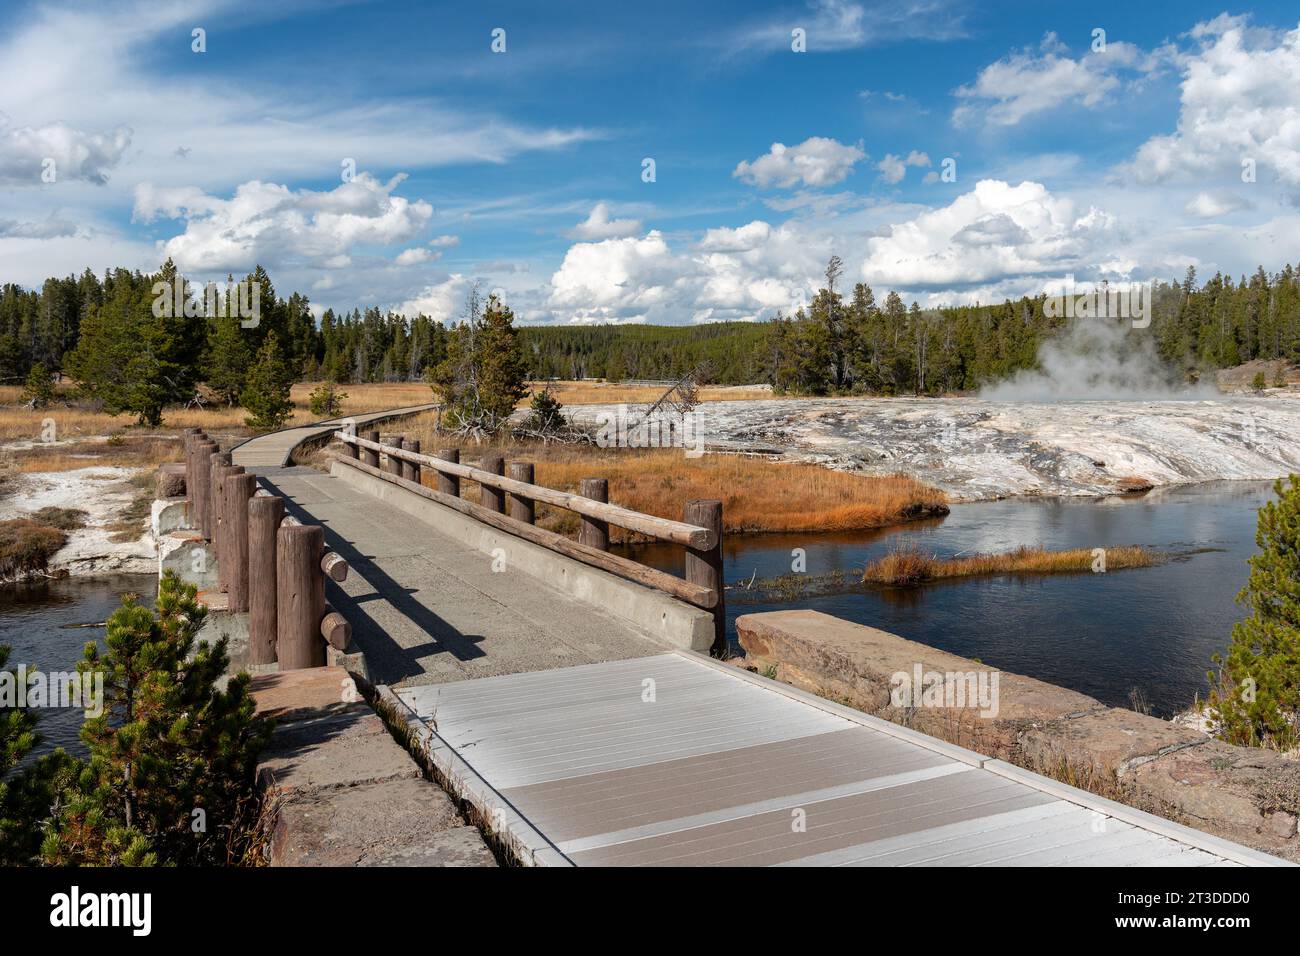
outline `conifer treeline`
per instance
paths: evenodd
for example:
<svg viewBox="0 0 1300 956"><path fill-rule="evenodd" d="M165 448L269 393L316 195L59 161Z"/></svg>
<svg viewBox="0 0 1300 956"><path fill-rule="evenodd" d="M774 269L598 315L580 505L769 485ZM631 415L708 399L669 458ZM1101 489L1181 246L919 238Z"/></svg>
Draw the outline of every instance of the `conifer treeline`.
<svg viewBox="0 0 1300 956"><path fill-rule="evenodd" d="M845 294L837 289L838 263L833 261L824 286L807 309L762 323L734 322L685 327L639 325L523 328L518 336L530 377L542 378L671 379L707 362L719 384L771 383L780 391L816 394L839 392L926 394L971 389L1034 365L1040 344L1067 321L1045 315L1043 296L983 305L923 310L891 291L879 303L870 285L859 283ZM429 316L408 317L374 308L341 313L327 309L317 324L304 295L279 298L261 266L246 278L261 284L261 320L256 328L243 328L230 316L161 319L151 314L153 283L176 275L170 261L153 276L124 270L47 280L38 292L10 284L0 287L0 382L22 383L36 364L81 380L96 377L128 390L145 380L152 394L134 397L136 406L187 400L202 380L226 401L235 402L264 337L274 330L293 374L304 379L327 378L342 382L416 381L447 356L448 331ZM1254 359L1300 360L1300 273L1290 265L1271 275L1262 268L1238 281L1218 273L1202 286L1191 268L1182 281L1155 284L1152 327L1129 334L1150 337L1162 358L1187 377Z"/></svg>

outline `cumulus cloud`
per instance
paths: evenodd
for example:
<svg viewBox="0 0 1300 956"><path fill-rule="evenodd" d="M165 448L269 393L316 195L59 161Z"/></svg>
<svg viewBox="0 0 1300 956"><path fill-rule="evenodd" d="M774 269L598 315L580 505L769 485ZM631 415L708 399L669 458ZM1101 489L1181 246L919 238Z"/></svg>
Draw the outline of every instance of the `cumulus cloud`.
<svg viewBox="0 0 1300 956"><path fill-rule="evenodd" d="M1212 192L1200 191L1186 205L1184 210L1188 215L1201 219L1217 218L1226 214L1246 208L1250 208L1251 204L1246 200L1226 192Z"/></svg>
<svg viewBox="0 0 1300 956"><path fill-rule="evenodd" d="M611 210L607 203L599 202L593 208L587 219L564 234L569 238L584 241L599 240L632 236L640 232L642 228L642 221L634 219L611 219Z"/></svg>
<svg viewBox="0 0 1300 956"><path fill-rule="evenodd" d="M961 127L982 120L985 125L1002 127L1016 125L1026 118L1071 104L1094 108L1102 104L1126 82L1151 74L1163 64L1171 53L1167 47L1149 53L1123 41L1108 42L1103 50L1089 52L1076 59L1069 56L1053 32L1044 37L1038 51L1024 50L1016 51L982 69L973 83L958 87L953 94L964 101L953 112L953 122Z"/></svg>
<svg viewBox="0 0 1300 956"><path fill-rule="evenodd" d="M406 267L434 261L441 257L441 252L434 251L424 248L414 247L403 250L394 260L395 264L400 267Z"/></svg>
<svg viewBox="0 0 1300 956"><path fill-rule="evenodd" d="M1041 184L1027 181L1015 186L996 180L984 180L948 205L922 213L911 220L892 225L888 234L867 240L868 252L860 267L862 278L870 283L910 289L965 286L1060 273L1073 269L1115 236L1115 219L1094 207L1080 214L1071 200L1054 196Z"/></svg>
<svg viewBox="0 0 1300 956"><path fill-rule="evenodd" d="M463 313L467 295L471 287L469 278L459 273L453 273L443 280L425 287L416 295L400 304L395 311L408 316L414 316L421 313L445 324L452 322L459 318Z"/></svg>
<svg viewBox="0 0 1300 956"><path fill-rule="evenodd" d="M437 248L449 248L459 245L459 237L455 235L440 235L429 241L428 245Z"/></svg>
<svg viewBox="0 0 1300 956"><path fill-rule="evenodd" d="M110 170L117 165L131 144L132 130L124 125L105 132L90 133L59 122L38 127L4 128L6 124L0 114L0 184L16 186L41 186L46 168L50 168L56 181L79 180L99 185L107 184Z"/></svg>
<svg viewBox="0 0 1300 956"><path fill-rule="evenodd" d="M932 165L928 154L912 150L905 159L892 154L887 154L877 165L882 180L889 184L896 184L902 181L909 166L926 167Z"/></svg>
<svg viewBox="0 0 1300 956"><path fill-rule="evenodd" d="M327 269L348 267L352 248L368 244L386 245L409 240L426 226L434 211L424 200L412 202L391 193L406 176L398 174L384 184L364 172L351 181L328 191L293 190L283 185L253 181L238 186L230 200L211 196L193 188L169 189L143 184L136 190L135 218L147 222L160 215L186 220L185 232L161 243L161 255L171 257L180 269L203 273L248 269L260 261L305 261Z"/></svg>
<svg viewBox="0 0 1300 956"><path fill-rule="evenodd" d="M1201 49L1183 59L1180 110L1176 133L1154 137L1140 147L1130 167L1141 183L1231 175L1239 180L1244 160L1254 160L1260 180L1269 173L1289 189L1300 189L1300 27L1286 33L1248 28L1243 18L1222 16L1197 26L1192 32Z"/></svg>
<svg viewBox="0 0 1300 956"><path fill-rule="evenodd" d="M781 143L773 143L768 153L751 162L743 161L738 164L732 175L744 182L762 188L788 188L801 185L808 187L827 187L843 181L850 173L854 164L865 158L866 154L859 145L845 145L832 138L812 137L791 148Z"/></svg>
<svg viewBox="0 0 1300 956"><path fill-rule="evenodd" d="M70 221L51 216L43 220L35 221L21 221L0 219L0 238L14 238L44 240L73 236L77 233L77 225Z"/></svg>

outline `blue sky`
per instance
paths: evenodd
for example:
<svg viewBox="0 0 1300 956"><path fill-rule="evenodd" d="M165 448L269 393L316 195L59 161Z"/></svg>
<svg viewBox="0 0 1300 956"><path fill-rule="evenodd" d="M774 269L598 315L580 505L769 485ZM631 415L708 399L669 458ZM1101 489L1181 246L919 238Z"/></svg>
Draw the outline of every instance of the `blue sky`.
<svg viewBox="0 0 1300 956"><path fill-rule="evenodd" d="M196 279L267 265L280 291L301 290L320 308L376 305L454 317L472 284L502 292L524 322L648 321L678 323L766 317L808 299L830 254L843 258L847 277L931 305L1036 293L1075 279L1121 281L1282 266L1300 221L1300 18L1293 5L961 3L927 0L769 4L612 4L192 3L0 4L0 280L36 284L45 276L116 265L153 269L167 254ZM794 29L806 31L806 53L791 50ZM505 52L491 50L496 28L504 30ZM643 181L644 159L654 159L654 182ZM194 29L203 29L206 50L194 52Z"/></svg>

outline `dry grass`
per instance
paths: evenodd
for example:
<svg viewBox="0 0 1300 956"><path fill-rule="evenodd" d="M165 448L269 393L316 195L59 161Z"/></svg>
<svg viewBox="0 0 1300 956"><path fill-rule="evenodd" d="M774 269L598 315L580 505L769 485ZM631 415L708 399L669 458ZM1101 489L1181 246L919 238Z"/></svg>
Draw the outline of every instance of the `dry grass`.
<svg viewBox="0 0 1300 956"><path fill-rule="evenodd" d="M946 578L1007 574L1034 574L1079 573L1092 571L1094 559L1093 549L1075 549L1052 551L1037 547L1022 546L1014 551L994 554L978 554L949 558L941 558L914 548L897 550L869 564L864 571L863 582L898 586L909 586ZM1146 547L1127 546L1105 549L1105 569L1110 570L1150 566L1158 562L1158 556Z"/></svg>
<svg viewBox="0 0 1300 956"><path fill-rule="evenodd" d="M419 441L425 454L444 447L460 447L462 462L470 463L494 454L535 463L535 482L548 487L576 493L583 477L606 477L612 502L639 512L680 520L685 502L692 499L721 499L726 531L735 532L846 531L876 528L947 511L944 494L908 476L867 476L834 471L815 465L736 455L709 454L699 458L687 458L681 449L633 449L507 441L488 447L459 442L436 432L434 415L421 415L394 425L381 436L386 440L396 433ZM576 533L579 519L570 513L540 506L538 524L563 533ZM477 501L480 493L476 483L462 482L461 496ZM425 469L425 483L432 485L435 477ZM611 529L612 540L619 540L617 529Z"/></svg>
<svg viewBox="0 0 1300 956"><path fill-rule="evenodd" d="M549 383L554 396L564 405L605 404L633 404L654 402L665 392L668 386L626 385L596 381L557 381ZM770 388L735 386L705 386L699 391L702 401L736 401L770 399L772 395ZM548 383L536 382L530 385L535 390L542 390ZM530 399L525 399L520 405L527 404Z"/></svg>
<svg viewBox="0 0 1300 956"><path fill-rule="evenodd" d="M34 410L23 407L22 386L0 386L0 442L40 439L46 419L53 420L58 439L105 435L134 427L134 415L110 415L76 400L74 386L65 382L58 387L58 400L48 408ZM422 382L353 384L338 386L348 396L342 403L341 416L345 416L426 403L434 400L432 390ZM556 396L563 404L642 403L657 399L665 389L655 386L629 386L582 381L562 381L550 383ZM250 433L243 423L247 413L242 407L230 408L214 401L202 409L169 408L165 411L163 432L178 431L190 426L242 436ZM308 396L320 382L301 382L292 387L293 414L287 425L304 424L320 419L309 411ZM767 389L719 386L702 389L702 398L709 401L762 399L772 397ZM539 391L547 383L532 383L531 388ZM520 402L521 407L529 405L531 394Z"/></svg>
<svg viewBox="0 0 1300 956"><path fill-rule="evenodd" d="M63 547L67 540L66 534L60 529L29 518L0 521L0 580L13 580L31 574L40 574L46 570L50 558Z"/></svg>

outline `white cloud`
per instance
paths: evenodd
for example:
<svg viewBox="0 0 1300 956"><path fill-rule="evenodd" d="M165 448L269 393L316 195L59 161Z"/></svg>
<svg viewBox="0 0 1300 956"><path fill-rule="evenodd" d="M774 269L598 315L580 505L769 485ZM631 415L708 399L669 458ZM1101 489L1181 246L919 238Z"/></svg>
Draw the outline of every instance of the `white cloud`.
<svg viewBox="0 0 1300 956"><path fill-rule="evenodd" d="M1235 211L1250 207L1250 202L1226 192L1212 192L1200 191L1186 205L1184 211L1189 215L1199 219L1207 219L1216 218Z"/></svg>
<svg viewBox="0 0 1300 956"><path fill-rule="evenodd" d="M117 166L131 143L132 131L124 126L100 133L88 133L61 122L52 123L38 127L5 128L4 118L0 113L0 184L38 187L44 184L43 174L51 161L54 181L80 180L99 185L108 183L110 170Z"/></svg>
<svg viewBox="0 0 1300 956"><path fill-rule="evenodd" d="M912 150L905 159L892 154L887 154L877 165L882 180L890 185L900 183L905 177L907 166L926 167L932 165L928 154Z"/></svg>
<svg viewBox="0 0 1300 956"><path fill-rule="evenodd" d="M51 216L43 220L33 221L21 221L0 219L0 238L18 238L43 240L74 236L78 229L77 224Z"/></svg>
<svg viewBox="0 0 1300 956"><path fill-rule="evenodd" d="M953 95L965 101L954 110L952 118L956 126L968 125L980 119L988 126L1012 126L1031 116L1072 104L1092 109L1102 104L1129 79L1150 75L1171 55L1167 47L1148 53L1124 41L1108 42L1102 51L1090 51L1077 59L1068 56L1054 33L1044 36L1039 53L1029 50L1016 51L982 69L973 83L958 87Z"/></svg>
<svg viewBox="0 0 1300 956"><path fill-rule="evenodd" d="M395 310L410 317L422 313L442 323L454 322L462 316L467 295L471 287L471 281L463 274L455 273L440 282L427 286L414 296L399 305Z"/></svg>
<svg viewBox="0 0 1300 956"><path fill-rule="evenodd" d="M399 174L384 184L364 173L330 191L293 190L283 185L253 181L240 185L228 201L193 190L166 190L143 183L136 193L135 217L146 222L160 214L185 220L185 232L160 244L160 255L171 257L181 270L202 273L249 269L259 262L305 261L327 269L348 267L352 249L369 244L381 246L409 240L426 226L434 211L428 203L391 195L404 176Z"/></svg>
<svg viewBox="0 0 1300 956"><path fill-rule="evenodd" d="M1084 263L1114 237L1114 218L1093 208L1079 215L1072 200L1053 196L1043 185L1027 181L1016 186L997 180L984 180L948 205L922 213L911 220L892 225L888 234L867 240L868 252L861 263L860 276L870 283L899 288L955 287L1013 279L1026 280L1034 276L1066 272Z"/></svg>
<svg viewBox="0 0 1300 956"><path fill-rule="evenodd" d="M1200 50L1182 60L1181 103L1176 133L1153 137L1140 147L1130 168L1140 183L1217 178L1240 182L1243 160L1254 160L1261 183L1270 174L1291 191L1300 188L1300 27L1287 33L1247 29L1243 18L1221 17L1198 26L1191 33L1201 44Z"/></svg>
<svg viewBox="0 0 1300 956"><path fill-rule="evenodd" d="M766 22L744 26L725 40L728 47L739 51L756 47L775 50L791 50L791 30L797 27L806 30L807 52L846 50L912 39L949 40L964 36L964 14L960 8L944 0L895 0L889 3L862 3L845 0L809 0L806 11L783 11L780 16Z"/></svg>
<svg viewBox="0 0 1300 956"><path fill-rule="evenodd" d="M565 233L566 237L582 241L588 241L627 237L639 233L643 227L641 221L633 219L612 219L609 204L600 201L594 207L586 220Z"/></svg>
<svg viewBox="0 0 1300 956"><path fill-rule="evenodd" d="M459 245L459 237L455 235L440 235L429 241L428 245L437 248L449 248Z"/></svg>
<svg viewBox="0 0 1300 956"><path fill-rule="evenodd" d="M394 260L395 264L400 267L406 267L434 261L441 257L441 252L431 251L425 248L415 247L403 250Z"/></svg>
<svg viewBox="0 0 1300 956"><path fill-rule="evenodd" d="M741 161L731 175L749 184L762 188L778 187L789 188L798 185L810 187L825 187L841 182L849 175L854 164L867 156L859 145L845 145L832 138L812 137L791 148L781 143L773 143L768 153L751 162Z"/></svg>

